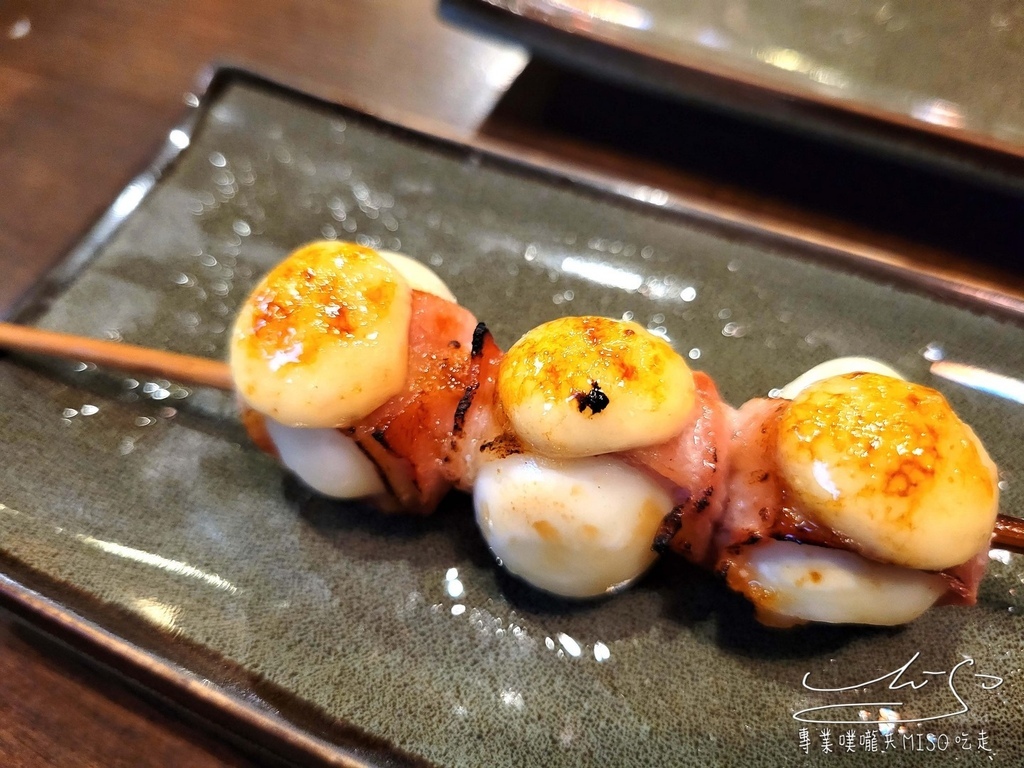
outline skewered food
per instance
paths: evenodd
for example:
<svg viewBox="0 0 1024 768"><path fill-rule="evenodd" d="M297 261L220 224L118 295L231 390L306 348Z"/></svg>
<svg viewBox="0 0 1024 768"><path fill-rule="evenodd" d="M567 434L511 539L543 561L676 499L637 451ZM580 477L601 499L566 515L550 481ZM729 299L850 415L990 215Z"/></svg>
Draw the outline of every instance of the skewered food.
<svg viewBox="0 0 1024 768"><path fill-rule="evenodd" d="M490 548L509 571L538 587L563 596L586 597L617 591L644 573L659 552L670 549L725 574L728 585L750 598L764 622L837 621L884 624L908 622L938 600L973 603L998 509L997 471L980 442L937 392L905 381L878 361L840 360L813 369L783 389L781 398L752 400L736 411L722 402L710 377L693 371L668 343L633 323L597 317L565 317L534 328L503 356L484 326L452 300L440 280L423 266L347 244L321 242L300 250L268 275L239 316L231 358L251 433L314 488L341 498L373 498L384 508L429 513L451 487L473 492L477 521Z"/></svg>
<svg viewBox="0 0 1024 768"><path fill-rule="evenodd" d="M567 317L544 324L525 334L509 351L499 365L495 421L506 430L495 440L510 455L496 456L481 452L479 475L473 488L477 523L496 557L512 572L533 584L566 597L589 597L617 591L641 576L656 558L651 546L664 518L692 495L675 478L701 462L692 447L702 415L693 373L668 343L633 323L597 317Z"/></svg>
<svg viewBox="0 0 1024 768"><path fill-rule="evenodd" d="M283 463L316 490L337 498L372 498L383 508L425 513L432 510L453 485L444 469L459 411L477 389L488 360L474 354L483 334L471 313L446 298L451 293L430 270L404 257L382 254L356 245L327 242L302 247L263 278L238 316L232 339L231 364L244 410L244 422L258 445L279 455Z"/></svg>
<svg viewBox="0 0 1024 768"><path fill-rule="evenodd" d="M998 479L995 466L973 431L959 420L940 393L890 375L859 372L860 361L846 361L845 367L855 370L819 380L805 379L802 390L791 388L792 401L751 401L738 411L732 449L734 461L728 509L717 532L717 569L726 572L729 584L752 600L764 622L782 624L803 620L822 621L821 615L842 615L860 623L891 624L913 619L936 601L973 603L985 568L992 528L998 513Z"/></svg>
<svg viewBox="0 0 1024 768"><path fill-rule="evenodd" d="M409 258L339 243L317 243L299 250L266 277L240 313L233 339L231 365L16 326L0 325L0 344L26 350L93 358L109 364L161 373L237 391L244 423L255 441L320 492L343 499L366 498L385 510L429 513L451 488L474 492L477 518L486 540L505 567L541 589L576 598L620 590L644 572L659 551L671 550L725 575L726 583L755 603L760 620L777 625L817 621L893 624L911 620L934 603L973 603L986 566L990 539L1012 551L1024 552L1024 524L999 514L996 469L974 432L959 420L939 393L909 382L883 363L862 358L834 360L816 367L780 390L782 398L754 399L735 410L723 402L709 376L691 370L669 345L636 324L596 317L563 318L533 329L504 356L485 326L459 305L437 275Z"/></svg>

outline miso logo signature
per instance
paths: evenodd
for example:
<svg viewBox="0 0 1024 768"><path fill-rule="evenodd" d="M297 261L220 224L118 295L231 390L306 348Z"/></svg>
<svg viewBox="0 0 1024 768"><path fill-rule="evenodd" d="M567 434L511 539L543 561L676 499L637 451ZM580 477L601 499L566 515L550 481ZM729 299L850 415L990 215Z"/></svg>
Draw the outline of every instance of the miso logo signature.
<svg viewBox="0 0 1024 768"><path fill-rule="evenodd" d="M803 722L821 724L864 724L864 719L857 714L864 709L879 708L894 709L907 703L896 698L903 698L908 692L922 690L928 686L941 686L946 688L951 696L949 710L907 719L886 719L891 724L936 721L967 713L970 709L960 692L970 688L991 691L1003 684L1003 677L973 672L975 661L967 656L947 670L935 671L914 668L922 654L918 651L905 663L892 671L873 679L835 688L816 687L810 683L811 673L806 673L802 680L802 688L813 692L842 694L857 691L856 699L869 697L876 700L849 700L800 710L793 715L794 719ZM890 693L896 691L904 692L900 694Z"/></svg>

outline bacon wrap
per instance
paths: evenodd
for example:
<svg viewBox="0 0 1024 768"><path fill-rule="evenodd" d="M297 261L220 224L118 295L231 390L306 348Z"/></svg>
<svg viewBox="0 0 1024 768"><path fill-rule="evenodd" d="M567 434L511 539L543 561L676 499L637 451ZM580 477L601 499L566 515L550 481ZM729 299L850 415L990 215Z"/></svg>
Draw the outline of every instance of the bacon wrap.
<svg viewBox="0 0 1024 768"><path fill-rule="evenodd" d="M471 362L475 387L470 401L465 401L451 438L447 442L447 453L444 463L443 472L447 481L460 490L468 493L472 492L478 469L482 462L495 457L494 445L498 442L515 444L518 452L518 441L510 435L505 434L505 425L497 399L497 384L498 370L503 353L484 324L480 323L475 330L471 350Z"/></svg>
<svg viewBox="0 0 1024 768"><path fill-rule="evenodd" d="M765 538L785 540L860 553L855 542L802 515L790 499L778 472L775 451L778 420L787 401L754 398L732 413L731 469L728 487L728 504L714 537L718 570L723 573L742 560L742 548ZM949 584L949 590L939 603L972 605L976 602L978 586L984 574L988 558L987 547L970 561L941 572Z"/></svg>
<svg viewBox="0 0 1024 768"><path fill-rule="evenodd" d="M973 605L977 603L978 589L987 569L989 558L987 546L973 558L965 563L943 571L942 575L947 581L949 588L945 595L939 600L939 605Z"/></svg>
<svg viewBox="0 0 1024 768"><path fill-rule="evenodd" d="M469 311L458 305L426 293L413 290L408 370L405 388L355 426L344 430L375 464L403 511L424 514L432 512L452 486L451 474L446 468L458 436L462 433L466 416L480 392L482 383L493 389L493 374L490 357L485 361L475 352L488 332Z"/></svg>
<svg viewBox="0 0 1024 768"><path fill-rule="evenodd" d="M280 458L277 450L267 430L265 418L262 414L254 410L239 397L237 400L239 408L241 422L254 445L264 452L276 459Z"/></svg>
<svg viewBox="0 0 1024 768"><path fill-rule="evenodd" d="M660 551L671 549L682 554L695 563L706 564L713 562L712 537L727 500L725 490L729 467L728 441L730 408L723 402L711 378L702 372L694 372L696 400L691 420L677 437L659 445L635 449L622 454L627 461L669 481L674 488L675 506L663 522L654 543L654 548Z"/></svg>

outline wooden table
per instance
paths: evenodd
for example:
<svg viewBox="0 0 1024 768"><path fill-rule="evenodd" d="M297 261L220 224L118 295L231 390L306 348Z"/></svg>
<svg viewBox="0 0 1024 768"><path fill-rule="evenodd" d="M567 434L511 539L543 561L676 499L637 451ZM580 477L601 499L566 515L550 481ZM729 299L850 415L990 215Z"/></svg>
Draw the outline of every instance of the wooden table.
<svg viewBox="0 0 1024 768"><path fill-rule="evenodd" d="M743 185L622 158L615 152L569 136L547 134L528 125L530 88L522 86L494 108L528 62L526 52L454 29L437 19L435 0L253 0L118 2L114 0L10 0L0 6L0 268L0 314L9 311L21 293L57 262L163 143L203 69L215 62L240 64L324 97L358 106L385 117L413 116L420 125L436 125L457 136L485 135L532 143L571 158L643 176L664 186L761 216L881 245L936 268L980 272L992 282L1022 286L1021 275L965 262L961 256L906 242L899 233L866 232L863 223L803 210L794 202L748 192ZM0 610L0 716L0 762L4 765L246 765L261 761L126 688L106 674L88 669L71 653L20 627L10 615Z"/></svg>
<svg viewBox="0 0 1024 768"><path fill-rule="evenodd" d="M221 62L241 64L329 99L343 100L385 116L408 113L468 134L487 116L496 100L527 62L524 51L487 42L447 26L437 19L434 0L259 0L206 3L170 0L142 3L94 0L66 3L55 0L17 0L0 5L0 137L4 148L0 161L4 192L0 206L0 253L8 270L0 286L1 310L58 259L165 141L168 130L185 112L184 99L206 67Z"/></svg>

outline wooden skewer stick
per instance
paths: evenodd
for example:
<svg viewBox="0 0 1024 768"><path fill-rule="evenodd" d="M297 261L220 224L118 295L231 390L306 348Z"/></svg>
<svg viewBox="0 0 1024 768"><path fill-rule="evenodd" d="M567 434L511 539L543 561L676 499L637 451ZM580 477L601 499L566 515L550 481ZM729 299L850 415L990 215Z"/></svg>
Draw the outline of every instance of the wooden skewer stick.
<svg viewBox="0 0 1024 768"><path fill-rule="evenodd" d="M228 364L220 361L168 352L132 345L43 330L31 327L0 322L0 348L90 362L127 371L149 373L180 382L207 386L231 392L234 388ZM999 514L994 530L992 546L1024 555L1024 519Z"/></svg>
<svg viewBox="0 0 1024 768"><path fill-rule="evenodd" d="M997 517L992 542L993 547L1024 555L1024 519L1017 518L1001 514Z"/></svg>
<svg viewBox="0 0 1024 768"><path fill-rule="evenodd" d="M229 366L222 361L167 352L143 347L67 334L7 323L0 323L0 348L88 362L131 372L154 374L177 382L195 384L230 391L234 388Z"/></svg>

